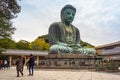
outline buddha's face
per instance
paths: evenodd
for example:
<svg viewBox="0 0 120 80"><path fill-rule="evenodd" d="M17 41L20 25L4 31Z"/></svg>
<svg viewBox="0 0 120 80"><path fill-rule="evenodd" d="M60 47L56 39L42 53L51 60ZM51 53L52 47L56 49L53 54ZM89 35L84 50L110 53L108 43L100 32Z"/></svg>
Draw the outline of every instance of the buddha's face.
<svg viewBox="0 0 120 80"><path fill-rule="evenodd" d="M61 19L62 17L62 21L68 24L72 23L72 22L74 19L75 14L75 10L71 9L72 8L68 8L64 10L63 14L60 15L62 15Z"/></svg>

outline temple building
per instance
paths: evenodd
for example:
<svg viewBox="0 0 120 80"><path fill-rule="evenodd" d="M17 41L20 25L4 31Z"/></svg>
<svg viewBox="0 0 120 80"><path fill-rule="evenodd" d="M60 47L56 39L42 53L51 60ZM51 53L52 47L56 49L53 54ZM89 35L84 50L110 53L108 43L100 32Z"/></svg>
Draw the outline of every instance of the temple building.
<svg viewBox="0 0 120 80"><path fill-rule="evenodd" d="M13 49L10 49L3 51L2 54L7 56L9 58L10 64L11 65L15 65L17 57L19 56L23 56L25 59L26 62L27 60L28 59L30 54L34 54L33 55L36 61L36 65L39 65L39 62L42 58L42 61L47 54L48 56L48 52L44 51L40 51L30 50L19 50Z"/></svg>
<svg viewBox="0 0 120 80"><path fill-rule="evenodd" d="M119 61L120 64L120 41L116 41L118 42L115 42L103 45L99 46L96 47L96 50L98 50L100 54L103 58L103 60L107 61L105 60L109 61L110 60L116 61Z"/></svg>

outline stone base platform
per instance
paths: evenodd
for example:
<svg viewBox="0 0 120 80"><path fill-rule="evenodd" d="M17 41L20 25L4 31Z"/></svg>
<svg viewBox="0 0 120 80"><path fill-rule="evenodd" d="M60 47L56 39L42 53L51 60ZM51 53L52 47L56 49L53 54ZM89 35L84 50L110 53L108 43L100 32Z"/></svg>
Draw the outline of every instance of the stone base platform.
<svg viewBox="0 0 120 80"><path fill-rule="evenodd" d="M102 60L102 58L94 56L95 55L90 55L76 54L50 54L46 56L44 60L41 60L39 66L37 67L44 68L48 68L52 69L50 68L59 69L91 69L95 68L96 64L96 62Z"/></svg>
<svg viewBox="0 0 120 80"><path fill-rule="evenodd" d="M94 55L90 55L78 54L50 54L45 57L47 58L64 58L62 59L67 58L94 58Z"/></svg>

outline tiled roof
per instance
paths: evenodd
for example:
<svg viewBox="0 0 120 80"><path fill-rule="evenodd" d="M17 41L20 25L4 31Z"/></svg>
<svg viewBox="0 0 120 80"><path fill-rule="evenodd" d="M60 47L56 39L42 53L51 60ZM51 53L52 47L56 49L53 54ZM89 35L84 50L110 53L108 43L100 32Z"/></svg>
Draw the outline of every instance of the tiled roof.
<svg viewBox="0 0 120 80"><path fill-rule="evenodd" d="M106 44L99 46L95 47L98 49L98 48L102 48L115 45L120 45L120 41L116 41L118 42L114 42L112 43Z"/></svg>
<svg viewBox="0 0 120 80"><path fill-rule="evenodd" d="M39 55L44 56L48 55L48 52L46 51L41 51L29 50L17 50L13 49L9 49L2 52L3 55L28 55L32 54L34 55L38 55L41 56Z"/></svg>

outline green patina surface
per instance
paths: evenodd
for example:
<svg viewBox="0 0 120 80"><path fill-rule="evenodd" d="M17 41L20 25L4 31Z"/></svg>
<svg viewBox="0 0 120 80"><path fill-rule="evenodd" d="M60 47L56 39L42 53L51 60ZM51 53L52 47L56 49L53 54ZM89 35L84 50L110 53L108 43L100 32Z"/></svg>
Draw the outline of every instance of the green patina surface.
<svg viewBox="0 0 120 80"><path fill-rule="evenodd" d="M51 46L49 52L49 53L53 54L51 53L59 53L68 54L66 53L71 54L77 53L80 54L94 54L96 52L94 48L83 48L80 44L80 33L78 29L73 25L71 24L73 21L76 13L76 9L71 5L67 5L63 7L61 11L61 22L54 22L54 23L50 25L49 30L49 42Z"/></svg>

